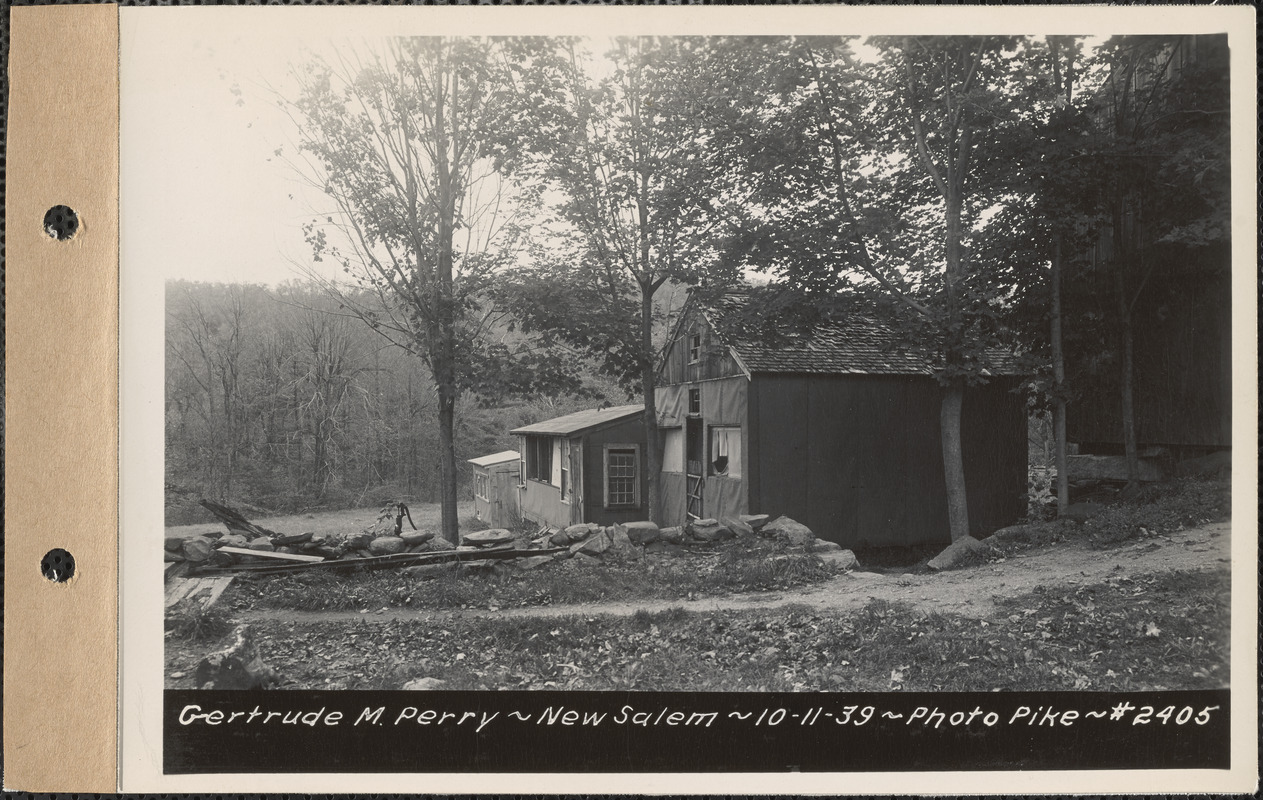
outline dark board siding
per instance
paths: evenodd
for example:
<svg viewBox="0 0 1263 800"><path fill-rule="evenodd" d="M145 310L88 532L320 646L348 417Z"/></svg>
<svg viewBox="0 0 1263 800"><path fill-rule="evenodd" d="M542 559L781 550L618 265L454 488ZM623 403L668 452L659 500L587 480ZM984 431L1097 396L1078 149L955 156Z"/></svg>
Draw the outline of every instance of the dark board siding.
<svg viewBox="0 0 1263 800"><path fill-rule="evenodd" d="M637 418L607 428L586 434L583 441L584 521L606 525L648 519L647 507L648 495L644 427L641 419ZM636 444L640 446L639 474L640 478L640 504L637 508L607 509L604 505L604 448L605 444Z"/></svg>
<svg viewBox="0 0 1263 800"><path fill-rule="evenodd" d="M933 380L913 377L785 376L756 375L752 383L750 507L751 513L786 514L809 526L818 536L846 547L904 545L949 541L939 433L940 388ZM980 536L1015 520L1023 511L1026 476L1024 407L1020 398L998 386L968 393L962 423L973 533Z"/></svg>
<svg viewBox="0 0 1263 800"><path fill-rule="evenodd" d="M1135 412L1138 441L1143 444L1213 448L1231 446L1231 378L1232 374L1230 274L1227 269L1214 270L1215 256L1205 253L1177 268L1165 264L1146 285L1133 313L1134 338ZM1073 442L1122 445L1120 367L1116 355L1092 350L1089 359L1075 359L1073 351L1068 354L1068 365L1078 395L1067 407L1068 438ZM1102 313L1113 315L1113 309L1104 306ZM1104 287L1098 296L1110 297Z"/></svg>

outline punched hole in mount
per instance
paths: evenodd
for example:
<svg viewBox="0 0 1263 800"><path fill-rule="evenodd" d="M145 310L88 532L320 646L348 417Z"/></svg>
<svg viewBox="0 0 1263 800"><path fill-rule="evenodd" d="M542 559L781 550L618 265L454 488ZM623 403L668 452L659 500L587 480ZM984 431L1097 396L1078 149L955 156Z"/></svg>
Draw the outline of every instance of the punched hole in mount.
<svg viewBox="0 0 1263 800"><path fill-rule="evenodd" d="M54 548L43 557L40 564L41 571L45 578L58 583L68 581L75 573L75 562L73 556L66 550L59 548Z"/></svg>
<svg viewBox="0 0 1263 800"><path fill-rule="evenodd" d="M78 232L80 225L79 217L75 211L66 205L55 205L45 213L43 223L44 231L52 238L59 241L69 240Z"/></svg>

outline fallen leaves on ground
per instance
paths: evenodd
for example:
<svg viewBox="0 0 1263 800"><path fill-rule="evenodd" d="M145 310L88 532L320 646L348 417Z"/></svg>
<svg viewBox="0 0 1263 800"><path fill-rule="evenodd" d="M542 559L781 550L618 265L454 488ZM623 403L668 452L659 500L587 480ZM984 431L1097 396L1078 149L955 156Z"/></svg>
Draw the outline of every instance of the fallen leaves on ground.
<svg viewBox="0 0 1263 800"><path fill-rule="evenodd" d="M413 678L440 677L452 689L887 691L1059 690L1205 689L1227 684L1228 576L1223 573L1172 573L1073 587L1051 587L1000 602L988 625L952 614L924 613L904 604L876 601L848 616L827 616L804 606L742 611L638 613L630 617L582 616L501 620L491 617L307 623L273 621L256 623L265 660L285 677L285 688L398 688ZM169 686L185 685L174 673L191 673L201 655L214 648L214 644L169 639L167 654Z"/></svg>

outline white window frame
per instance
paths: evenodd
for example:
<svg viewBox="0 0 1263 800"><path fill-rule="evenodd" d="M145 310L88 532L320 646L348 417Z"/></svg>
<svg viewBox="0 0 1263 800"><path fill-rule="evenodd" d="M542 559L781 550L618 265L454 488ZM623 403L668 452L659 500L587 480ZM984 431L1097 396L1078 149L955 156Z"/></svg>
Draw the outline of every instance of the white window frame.
<svg viewBox="0 0 1263 800"><path fill-rule="evenodd" d="M570 503L569 497L573 491L572 479L570 466L571 452L571 441L563 436L560 440L560 450L559 465L560 483L558 487L561 495L561 502L568 504Z"/></svg>
<svg viewBox="0 0 1263 800"><path fill-rule="evenodd" d="M485 468L478 468L474 474L474 493L477 498L485 501L489 501L489 475Z"/></svg>
<svg viewBox="0 0 1263 800"><path fill-rule="evenodd" d="M554 445L553 437L545 435L529 435L523 438L523 464L521 485L525 486L527 480L552 485L552 458ZM532 474L531 465L531 456L535 455L535 462L539 461L540 452L547 452L550 461L547 475L543 479ZM532 443L538 443L538 447L534 449ZM532 454L533 449L537 451Z"/></svg>
<svg viewBox="0 0 1263 800"><path fill-rule="evenodd" d="M638 509L641 505L641 449L639 444L633 443L613 443L603 445L603 507L610 510L629 509ZM633 451L633 495L634 501L630 504L622 503L615 505L611 505L610 498L610 459L611 451L627 451Z"/></svg>

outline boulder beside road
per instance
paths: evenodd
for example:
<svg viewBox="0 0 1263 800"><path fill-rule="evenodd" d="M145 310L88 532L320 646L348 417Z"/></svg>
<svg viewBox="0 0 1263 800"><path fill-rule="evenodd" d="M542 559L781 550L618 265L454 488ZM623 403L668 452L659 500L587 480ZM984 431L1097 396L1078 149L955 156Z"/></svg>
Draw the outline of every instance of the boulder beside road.
<svg viewBox="0 0 1263 800"><path fill-rule="evenodd" d="M405 551L407 547L403 538L394 536L383 536L375 539L369 543L368 549L370 553L377 556L390 555L401 553Z"/></svg>
<svg viewBox="0 0 1263 800"><path fill-rule="evenodd" d="M635 521L615 526L625 534L632 544L643 545L658 539L660 535L660 531L658 525L650 521Z"/></svg>
<svg viewBox="0 0 1263 800"><path fill-rule="evenodd" d="M967 566L979 560L990 549L987 545L971 536L965 536L950 545L927 563L927 567L933 571L942 571Z"/></svg>
<svg viewBox="0 0 1263 800"><path fill-rule="evenodd" d="M815 535L808 527L786 516L782 515L766 524L761 531L764 536L768 536L788 545L805 547L811 545L815 540Z"/></svg>

